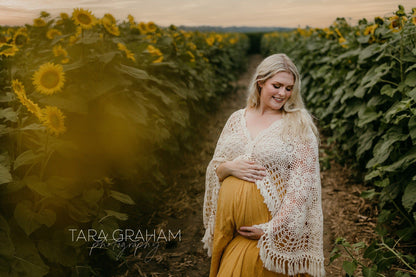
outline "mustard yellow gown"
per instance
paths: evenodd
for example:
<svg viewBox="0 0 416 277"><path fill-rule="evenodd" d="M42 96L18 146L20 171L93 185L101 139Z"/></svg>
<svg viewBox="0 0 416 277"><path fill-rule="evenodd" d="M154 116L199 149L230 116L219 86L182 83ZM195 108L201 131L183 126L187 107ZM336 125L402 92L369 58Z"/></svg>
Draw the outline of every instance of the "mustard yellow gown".
<svg viewBox="0 0 416 277"><path fill-rule="evenodd" d="M262 196L255 183L244 181L233 176L229 176L222 182L218 197L213 242L213 248L210 271L210 277L287 277L287 275L272 272L263 267L263 263L260 258L257 246L258 240L247 239L240 235L237 231L241 226L250 226L267 222L271 220L271 216ZM298 274L297 277L307 277L307 274Z"/></svg>

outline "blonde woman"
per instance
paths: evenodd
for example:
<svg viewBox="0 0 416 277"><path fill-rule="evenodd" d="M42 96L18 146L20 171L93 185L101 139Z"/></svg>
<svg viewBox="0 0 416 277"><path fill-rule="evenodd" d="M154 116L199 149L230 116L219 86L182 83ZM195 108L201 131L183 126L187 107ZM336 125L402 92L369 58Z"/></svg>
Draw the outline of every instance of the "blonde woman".
<svg viewBox="0 0 416 277"><path fill-rule="evenodd" d="M285 54L275 54L266 58L259 64L248 89L247 107L234 112L229 118L221 133L212 159L207 167L204 206L204 225L206 232L202 241L211 259L210 277L218 276L308 276L321 277L325 275L323 252L323 225L318 148L318 132L309 113L304 106L300 91L300 78L297 68Z"/></svg>

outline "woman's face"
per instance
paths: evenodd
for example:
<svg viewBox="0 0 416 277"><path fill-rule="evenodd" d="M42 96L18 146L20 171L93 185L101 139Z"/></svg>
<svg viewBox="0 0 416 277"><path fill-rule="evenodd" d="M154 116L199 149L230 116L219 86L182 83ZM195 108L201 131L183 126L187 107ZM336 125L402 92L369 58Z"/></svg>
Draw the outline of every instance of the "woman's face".
<svg viewBox="0 0 416 277"><path fill-rule="evenodd" d="M294 78L292 74L288 72L279 72L275 74L275 75L268 79L263 84L259 83L260 88L261 86L260 99L260 104L267 108L275 110L280 110L290 97L291 96L294 84Z"/></svg>

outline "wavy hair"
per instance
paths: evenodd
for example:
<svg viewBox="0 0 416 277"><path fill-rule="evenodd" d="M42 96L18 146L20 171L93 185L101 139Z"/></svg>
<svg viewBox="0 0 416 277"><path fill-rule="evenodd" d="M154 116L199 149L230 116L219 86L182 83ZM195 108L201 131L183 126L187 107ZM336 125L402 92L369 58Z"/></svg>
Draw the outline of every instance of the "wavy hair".
<svg viewBox="0 0 416 277"><path fill-rule="evenodd" d="M279 72L287 72L292 74L294 78L294 83L291 95L283 107L283 119L285 123L283 126L282 135L285 137L295 134L305 137L308 132L309 127L310 128L319 141L319 134L311 115L305 107L301 94L301 84L300 75L295 65L289 57L286 54L281 53L271 55L264 59L258 66L255 73L252 78L248 88L247 108L259 109L260 105L261 88L258 84L264 84L269 79Z"/></svg>

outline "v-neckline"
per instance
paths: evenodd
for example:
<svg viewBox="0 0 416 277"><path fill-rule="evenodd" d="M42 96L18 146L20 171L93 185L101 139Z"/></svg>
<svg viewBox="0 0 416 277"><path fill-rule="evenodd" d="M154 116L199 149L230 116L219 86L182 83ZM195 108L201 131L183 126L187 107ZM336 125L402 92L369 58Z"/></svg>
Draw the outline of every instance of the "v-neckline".
<svg viewBox="0 0 416 277"><path fill-rule="evenodd" d="M245 118L247 108L243 108L242 113L242 122L243 128L249 141L252 142L256 141L262 134L271 128L282 120L282 118L276 120L267 127L259 131L255 137L253 138L247 126L246 116Z"/></svg>

